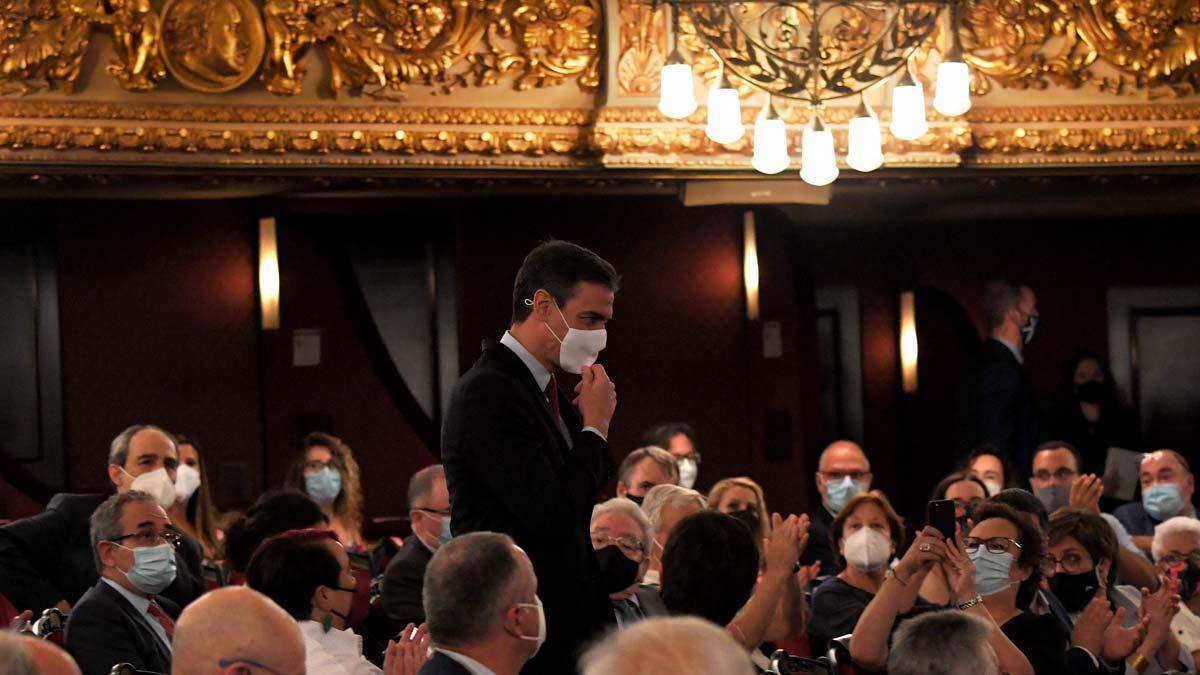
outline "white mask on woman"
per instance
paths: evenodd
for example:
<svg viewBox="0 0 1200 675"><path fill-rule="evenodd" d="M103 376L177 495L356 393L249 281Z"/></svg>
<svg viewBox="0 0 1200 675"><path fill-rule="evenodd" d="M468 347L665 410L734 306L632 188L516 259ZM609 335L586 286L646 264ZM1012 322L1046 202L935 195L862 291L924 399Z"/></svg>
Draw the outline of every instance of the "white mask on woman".
<svg viewBox="0 0 1200 675"><path fill-rule="evenodd" d="M880 569L887 564L891 557L891 539L872 528L864 527L845 538L843 554L848 564L863 572L872 572Z"/></svg>
<svg viewBox="0 0 1200 675"><path fill-rule="evenodd" d="M180 464L177 469L177 474L175 484L176 497L179 502L187 502L197 490L201 483L201 477L199 471L193 467L187 464Z"/></svg>

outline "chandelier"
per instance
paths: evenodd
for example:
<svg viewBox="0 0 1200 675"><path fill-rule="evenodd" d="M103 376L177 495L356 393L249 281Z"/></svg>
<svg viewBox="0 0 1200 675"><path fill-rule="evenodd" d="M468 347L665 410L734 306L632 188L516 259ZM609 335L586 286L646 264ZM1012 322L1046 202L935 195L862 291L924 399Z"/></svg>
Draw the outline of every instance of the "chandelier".
<svg viewBox="0 0 1200 675"><path fill-rule="evenodd" d="M860 105L849 123L846 165L860 172L870 172L884 163L879 119L866 103L866 91L897 76L892 92L890 134L902 140L915 141L927 133L925 93L911 66L912 55L935 35L939 19L948 14L950 43L937 69L934 109L943 116L963 115L970 107L970 77L958 37L957 0L778 0L762 2L740 2L728 0L651 0L654 7L665 4L670 14L674 46L661 71L659 111L668 118L685 119L697 110L693 72L679 48L680 17L685 11L702 45L717 58L720 69L708 92L705 134L720 145L736 142L744 136L739 92L732 83L736 79L766 93L766 102L754 125L752 167L763 174L778 174L790 166L786 128L775 107L775 99L793 99L812 108L811 120L802 133L800 178L813 185L827 185L839 177L838 159L833 135L819 116L826 101L858 96Z"/></svg>

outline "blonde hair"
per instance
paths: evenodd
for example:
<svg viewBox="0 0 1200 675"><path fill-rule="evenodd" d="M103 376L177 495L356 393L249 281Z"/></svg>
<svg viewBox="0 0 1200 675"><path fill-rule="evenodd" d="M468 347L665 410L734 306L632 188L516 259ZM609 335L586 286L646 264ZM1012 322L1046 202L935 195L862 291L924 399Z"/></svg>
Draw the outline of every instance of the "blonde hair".
<svg viewBox="0 0 1200 675"><path fill-rule="evenodd" d="M756 542L759 542L770 533L770 518L763 490L760 485L747 476L727 478L717 482L711 489L707 499L709 509L720 510L721 501L725 493L734 488L745 488L755 493L760 528L756 535Z"/></svg>

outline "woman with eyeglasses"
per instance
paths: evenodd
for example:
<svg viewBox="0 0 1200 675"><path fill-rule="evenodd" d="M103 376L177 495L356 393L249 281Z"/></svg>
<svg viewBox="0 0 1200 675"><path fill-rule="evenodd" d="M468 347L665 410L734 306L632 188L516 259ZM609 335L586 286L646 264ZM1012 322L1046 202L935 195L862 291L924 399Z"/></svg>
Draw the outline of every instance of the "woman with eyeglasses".
<svg viewBox="0 0 1200 675"><path fill-rule="evenodd" d="M360 470L351 450L339 437L314 431L305 437L285 479L285 487L302 490L318 503L330 521L330 528L350 553L364 553L366 549L362 533L363 505Z"/></svg>
<svg viewBox="0 0 1200 675"><path fill-rule="evenodd" d="M1048 574L1050 587L1077 626L1085 615L1100 613L1114 618L1113 625L1087 647L1106 661L1126 661L1128 674L1153 675L1168 672L1196 672L1192 654L1181 646L1171 628L1172 621L1179 609L1178 583L1161 583L1155 592L1124 585L1115 585L1116 575L1114 560L1118 550L1117 538L1109 524L1100 516L1088 510L1064 509L1051 516L1047 529L1049 551L1043 565Z"/></svg>

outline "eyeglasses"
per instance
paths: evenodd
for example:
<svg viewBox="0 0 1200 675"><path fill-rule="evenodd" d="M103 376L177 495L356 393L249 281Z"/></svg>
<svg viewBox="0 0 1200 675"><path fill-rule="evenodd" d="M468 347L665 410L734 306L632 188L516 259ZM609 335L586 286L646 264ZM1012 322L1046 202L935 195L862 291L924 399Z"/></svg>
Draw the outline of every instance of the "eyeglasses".
<svg viewBox="0 0 1200 675"><path fill-rule="evenodd" d="M331 460L327 462L316 460L306 461L304 465L304 472L318 472L326 468L332 468L340 471L341 465L335 460Z"/></svg>
<svg viewBox="0 0 1200 675"><path fill-rule="evenodd" d="M1170 565L1181 563L1194 562L1200 564L1200 549L1196 549L1186 554L1178 553L1174 552L1165 554L1158 558L1158 562Z"/></svg>
<svg viewBox="0 0 1200 675"><path fill-rule="evenodd" d="M624 536L614 537L609 534L602 532L592 532L591 538L594 549L598 550L614 544L618 546L620 550L629 557L639 557L644 556L644 544L639 540L630 536Z"/></svg>
<svg viewBox="0 0 1200 675"><path fill-rule="evenodd" d="M861 481L872 474L868 471L861 472L857 471L843 472L833 471L835 472L818 472L828 481L840 481L848 477L854 481Z"/></svg>
<svg viewBox="0 0 1200 675"><path fill-rule="evenodd" d="M968 537L964 539L964 545L965 551L969 554L973 554L978 551L981 546L984 546L988 552L995 554L1007 553L1010 552L1011 547L1015 546L1018 550L1022 549L1021 545L1016 541L1007 537L996 537L985 539L981 539L973 537Z"/></svg>
<svg viewBox="0 0 1200 675"><path fill-rule="evenodd" d="M242 665L264 670L275 675L287 675L282 672L251 659L241 658L228 658L222 659L218 662L219 667L223 669L233 665Z"/></svg>
<svg viewBox="0 0 1200 675"><path fill-rule="evenodd" d="M1075 553L1068 553L1060 559L1056 558L1052 555L1048 554L1042 558L1042 570L1051 574L1059 565L1067 574L1077 574L1086 571L1085 568L1093 564L1090 556L1086 557Z"/></svg>
<svg viewBox="0 0 1200 675"><path fill-rule="evenodd" d="M435 509L423 507L416 507L415 511L416 510L423 512L433 514L442 517L449 517L451 513L450 509Z"/></svg>
<svg viewBox="0 0 1200 675"><path fill-rule="evenodd" d="M685 459L691 459L698 465L702 463L702 454L698 451L694 451L690 454L685 456L676 456L676 463L680 462Z"/></svg>
<svg viewBox="0 0 1200 675"><path fill-rule="evenodd" d="M1071 479L1078 475L1076 471L1067 467L1061 467L1052 473L1045 469L1034 472L1033 477L1040 481L1048 481L1052 479L1060 481L1066 481Z"/></svg>
<svg viewBox="0 0 1200 675"><path fill-rule="evenodd" d="M123 535L119 537L107 540L116 544L131 539L136 547L150 547L157 546L163 543L169 544L173 548L178 548L182 540L182 536L176 530L165 530L161 533L145 532L134 533Z"/></svg>

